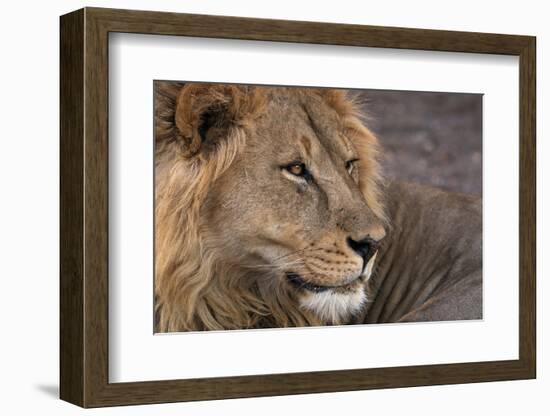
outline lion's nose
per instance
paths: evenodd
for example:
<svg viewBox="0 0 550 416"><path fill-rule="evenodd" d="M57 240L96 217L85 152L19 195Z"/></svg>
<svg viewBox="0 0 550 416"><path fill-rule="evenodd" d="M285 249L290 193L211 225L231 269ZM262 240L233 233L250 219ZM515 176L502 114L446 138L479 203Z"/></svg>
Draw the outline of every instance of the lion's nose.
<svg viewBox="0 0 550 416"><path fill-rule="evenodd" d="M367 264L370 259L376 252L379 246L379 242L369 237L363 239L358 241L353 240L352 238L348 237L347 240L348 245L360 256L362 257L365 265Z"/></svg>

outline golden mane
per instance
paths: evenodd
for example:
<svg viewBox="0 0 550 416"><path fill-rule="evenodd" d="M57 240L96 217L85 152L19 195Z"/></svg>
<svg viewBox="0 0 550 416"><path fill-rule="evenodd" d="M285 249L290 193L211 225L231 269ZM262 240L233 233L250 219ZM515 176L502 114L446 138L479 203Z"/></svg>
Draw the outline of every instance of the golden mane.
<svg viewBox="0 0 550 416"><path fill-rule="evenodd" d="M192 126L185 123L193 114L181 117L180 113L193 111L177 105L182 99L183 84L171 82L155 82L155 173L156 177L155 192L155 297L156 331L161 332L317 325L322 324L313 314L297 307L292 293L283 287L275 286L268 292L250 284L250 272L238 265L239 259L226 259L205 234L201 208L210 187L226 170L245 147L247 135L253 127L254 121L264 107L268 88L220 86L211 89L209 103L215 102L230 109L231 124L225 139L217 147L211 157L191 157L197 150ZM355 144L360 155L360 187L369 205L377 216L384 219L384 209L379 197L380 169L378 162L378 146L376 137L359 121L357 107L343 92L334 90L320 90L329 104L338 112L345 126L345 133ZM228 91L233 97L231 102L225 101ZM188 144L184 151L181 145L182 141Z"/></svg>

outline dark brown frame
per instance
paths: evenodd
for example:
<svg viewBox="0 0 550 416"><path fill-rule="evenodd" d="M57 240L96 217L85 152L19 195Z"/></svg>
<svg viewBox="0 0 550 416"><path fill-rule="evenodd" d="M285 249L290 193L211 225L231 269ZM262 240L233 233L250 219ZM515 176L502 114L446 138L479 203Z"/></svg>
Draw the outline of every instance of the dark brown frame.
<svg viewBox="0 0 550 416"><path fill-rule="evenodd" d="M90 407L327 392L536 378L535 278L535 154L535 65L536 41L534 37L524 36L398 28L153 12L90 8L85 8L63 16L60 20L61 108L61 150L60 335L60 395L63 400L85 407ZM108 373L108 37L109 32L119 32L270 41L513 55L520 56L520 140L518 144L520 155L520 181L519 360L330 371L127 383L109 383Z"/></svg>

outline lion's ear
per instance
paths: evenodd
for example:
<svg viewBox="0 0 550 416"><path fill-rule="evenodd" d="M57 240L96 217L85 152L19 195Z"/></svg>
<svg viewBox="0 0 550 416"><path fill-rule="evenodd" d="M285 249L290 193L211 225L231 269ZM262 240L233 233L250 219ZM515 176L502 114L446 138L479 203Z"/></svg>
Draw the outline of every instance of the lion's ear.
<svg viewBox="0 0 550 416"><path fill-rule="evenodd" d="M207 154L215 149L230 133L231 129L238 127L245 114L247 95L247 88L238 86L192 83L184 86L180 91L176 99L174 119L178 135L177 139L185 156L190 157L200 153Z"/></svg>

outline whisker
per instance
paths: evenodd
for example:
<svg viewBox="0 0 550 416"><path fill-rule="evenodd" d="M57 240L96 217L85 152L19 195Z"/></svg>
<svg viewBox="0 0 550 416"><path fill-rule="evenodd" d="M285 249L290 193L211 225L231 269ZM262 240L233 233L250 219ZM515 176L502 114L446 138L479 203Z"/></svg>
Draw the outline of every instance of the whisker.
<svg viewBox="0 0 550 416"><path fill-rule="evenodd" d="M322 250L322 248L314 248L306 247L306 248L298 250L295 251L279 257L277 257L272 261L276 261L280 259L294 255L300 254L307 251L311 251L312 252Z"/></svg>
<svg viewBox="0 0 550 416"><path fill-rule="evenodd" d="M297 260L290 261L283 263L275 263L271 264L267 263L263 264L241 264L240 266L242 267L254 269L279 269L284 268L289 266L298 265L302 264L302 261L299 259L295 259Z"/></svg>

